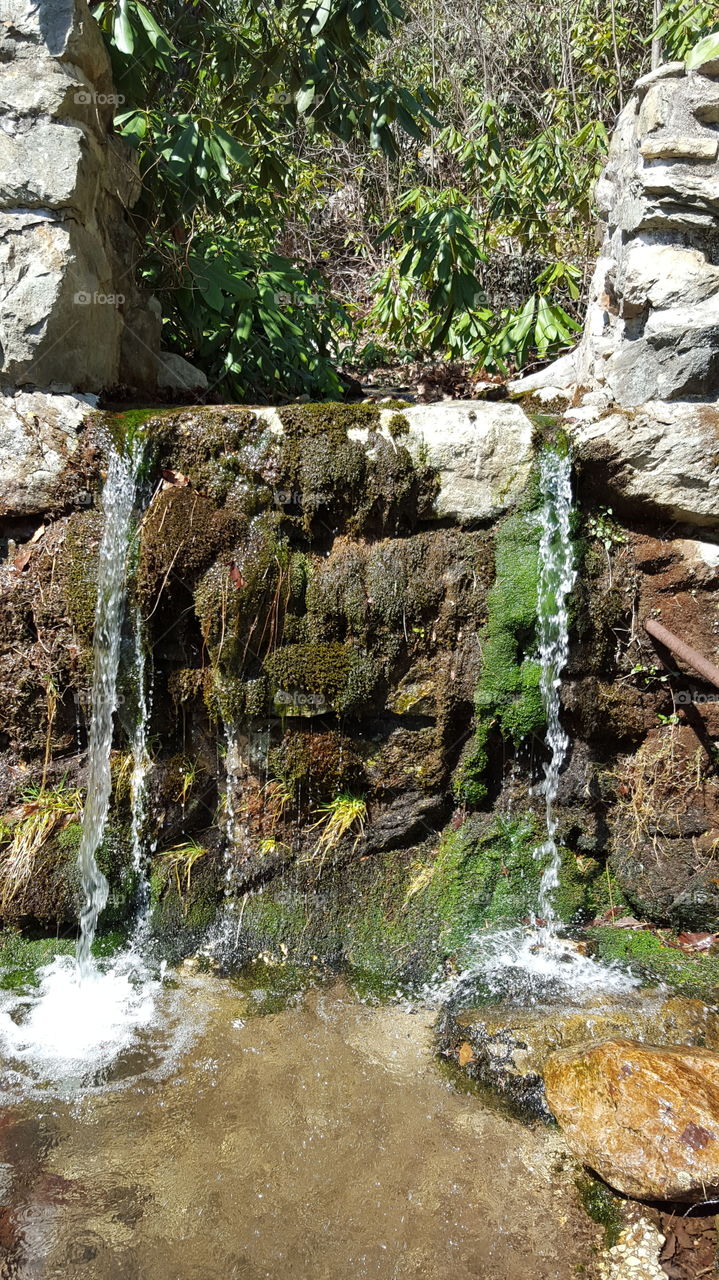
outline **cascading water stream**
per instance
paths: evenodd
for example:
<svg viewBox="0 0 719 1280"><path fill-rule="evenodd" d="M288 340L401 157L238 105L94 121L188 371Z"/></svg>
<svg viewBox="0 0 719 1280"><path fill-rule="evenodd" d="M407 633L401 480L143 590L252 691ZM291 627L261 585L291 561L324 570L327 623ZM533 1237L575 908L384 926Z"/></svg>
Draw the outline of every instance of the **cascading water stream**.
<svg viewBox="0 0 719 1280"><path fill-rule="evenodd" d="M134 646L133 665L137 695L135 727L132 740L132 751L133 765L130 783L132 864L137 876L138 886L137 895L139 914L138 931L142 933L145 923L149 898L149 887L143 864L143 840L146 816L147 782L150 760L148 745L148 731L150 707L147 686L145 650L142 619L139 609L135 609L133 635Z"/></svg>
<svg viewBox="0 0 719 1280"><path fill-rule="evenodd" d="M96 855L105 831L112 787L110 761L114 716L117 706L117 682L120 654L121 632L125 600L129 538L136 494L137 444L130 459L111 449L103 496L104 530L99 553L94 640L94 662L85 803L78 861L84 904L81 910L77 957L81 977L87 976L92 966L91 951L99 916L107 902L108 883L98 866Z"/></svg>
<svg viewBox="0 0 719 1280"><path fill-rule="evenodd" d="M571 461L567 451L545 450L540 458L540 482L544 503L541 516L542 528L539 552L538 621L539 631L540 687L547 722L546 741L550 756L545 768L543 787L545 802L546 839L534 854L544 865L539 890L537 915L544 942L557 933L557 921L553 898L559 883L560 857L556 841L557 821L555 810L560 774L569 746L569 738L561 723L561 677L569 656L568 598L576 577L570 527L570 517L572 508Z"/></svg>
<svg viewBox="0 0 719 1280"><path fill-rule="evenodd" d="M110 446L108 471L103 496L104 530L99 552L94 642L94 662L85 803L78 861L83 899L76 959L63 954L38 971L38 987L31 993L7 997L0 1009L0 1037L11 1058L68 1080L108 1066L152 1019L155 994L160 984L150 975L138 949L143 924L126 950L114 956L111 962L96 962L91 953L98 920L108 898L108 883L98 865L97 856L105 832L111 799L111 755L129 558L142 442L136 440L127 457ZM135 676L137 683L137 720L133 739L132 810L132 861L141 873L141 848L147 763L147 702L141 629L135 628Z"/></svg>
<svg viewBox="0 0 719 1280"><path fill-rule="evenodd" d="M536 906L529 929L520 927L475 935L475 955L469 967L460 974L424 990L423 994L436 1001L459 998L479 985L493 995L501 994L530 1003L562 991L565 997L585 991L624 991L636 986L635 978L618 968L600 964L561 936L554 900L561 864L558 844L556 806L560 776L571 742L561 722L561 678L569 656L568 599L576 576L570 530L572 507L571 460L566 451L546 449L540 457L540 485L543 503L540 515L539 574L537 611L541 694L546 717L546 744L549 754L541 787L544 796L546 836L533 855L542 868Z"/></svg>

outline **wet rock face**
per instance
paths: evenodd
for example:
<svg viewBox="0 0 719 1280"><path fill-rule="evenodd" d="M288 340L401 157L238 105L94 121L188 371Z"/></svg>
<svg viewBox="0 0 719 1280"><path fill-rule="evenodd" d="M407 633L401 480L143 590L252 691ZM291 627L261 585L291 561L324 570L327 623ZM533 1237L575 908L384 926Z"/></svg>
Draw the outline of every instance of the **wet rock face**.
<svg viewBox="0 0 719 1280"><path fill-rule="evenodd" d="M0 110L0 375L6 384L94 392L123 382L149 390L154 386L160 318L144 307L134 284L135 243L125 212L139 198L139 179L130 151L109 133L117 102L102 36L84 0L5 0L0 35L0 59L3 65Z"/></svg>
<svg viewBox="0 0 719 1280"><path fill-rule="evenodd" d="M521 1114L547 1119L552 1116L546 1098L542 1072L551 1053L606 1037L629 1036L641 1041L665 1040L670 1043L719 1049L719 1016L701 1001L677 996L663 997L648 989L615 996L601 995L576 1005L566 1001L561 1005L536 1005L522 1008L505 1004L445 1013L440 1026L439 1051L456 1062L469 1077L491 1088Z"/></svg>
<svg viewBox="0 0 719 1280"><path fill-rule="evenodd" d="M578 381L603 386L617 404L629 407L655 400L671 400L714 395L719 383L719 267L716 252L719 205L719 141L714 127L719 113L719 74L714 63L687 73L683 64L669 64L639 81L634 95L621 115L612 140L608 163L597 188L597 199L606 232L594 279L584 339L578 354Z"/></svg>
<svg viewBox="0 0 719 1280"><path fill-rule="evenodd" d="M547 1101L572 1151L619 1192L639 1199L674 1200L695 1203L716 1198L719 1188L719 1054L705 1048L653 1047L630 1040L612 1040L586 1048L570 1048L557 1051L545 1062L544 1075Z"/></svg>

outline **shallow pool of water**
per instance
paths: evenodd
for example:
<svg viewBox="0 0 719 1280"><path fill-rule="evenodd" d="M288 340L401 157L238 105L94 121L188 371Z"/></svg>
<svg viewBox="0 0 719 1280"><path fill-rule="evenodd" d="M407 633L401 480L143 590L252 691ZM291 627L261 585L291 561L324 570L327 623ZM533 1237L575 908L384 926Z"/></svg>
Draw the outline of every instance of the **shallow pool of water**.
<svg viewBox="0 0 719 1280"><path fill-rule="evenodd" d="M439 1070L432 1054L431 1013L362 1005L341 983L305 990L279 1012L259 1014L266 997L215 977L190 974L157 995L154 1030L143 1028L134 1047L121 1055L102 1083L67 1086L24 1079L17 1063L5 1063L6 1105L0 1115L0 1277L76 1280L348 1280L352 1277L517 1280L564 1280L591 1261L595 1232L579 1206L573 1182L575 1172L553 1130L526 1127L454 1088Z"/></svg>

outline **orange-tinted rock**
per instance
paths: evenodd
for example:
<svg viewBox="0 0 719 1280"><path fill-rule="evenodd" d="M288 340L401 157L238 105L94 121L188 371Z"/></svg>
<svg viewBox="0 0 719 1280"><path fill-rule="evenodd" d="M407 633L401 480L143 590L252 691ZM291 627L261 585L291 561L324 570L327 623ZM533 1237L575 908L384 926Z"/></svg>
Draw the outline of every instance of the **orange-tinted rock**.
<svg viewBox="0 0 719 1280"><path fill-rule="evenodd" d="M700 1048L648 1046L632 1040L616 1040L557 1051L546 1061L544 1075L547 1101L572 1151L616 1189L635 1198L680 1200L694 1202L716 1198L719 1193L719 1053Z"/></svg>

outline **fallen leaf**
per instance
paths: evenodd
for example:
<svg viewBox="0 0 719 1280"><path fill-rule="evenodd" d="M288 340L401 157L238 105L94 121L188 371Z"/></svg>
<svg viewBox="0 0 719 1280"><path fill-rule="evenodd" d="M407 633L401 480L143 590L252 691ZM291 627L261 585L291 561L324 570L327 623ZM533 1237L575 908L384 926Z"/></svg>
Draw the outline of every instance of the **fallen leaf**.
<svg viewBox="0 0 719 1280"><path fill-rule="evenodd" d="M467 1040L460 1045L458 1053L458 1063L460 1067L464 1067L475 1060L475 1057L472 1045Z"/></svg>
<svg viewBox="0 0 719 1280"><path fill-rule="evenodd" d="M18 575L26 568L31 558L34 547L42 537L45 531L45 526L41 525L34 533L27 543L23 544L18 550L14 558L13 565L14 570Z"/></svg>
<svg viewBox="0 0 719 1280"><path fill-rule="evenodd" d="M705 951L709 950L716 939L717 935L710 933L692 932L678 934L677 943L683 950L690 951Z"/></svg>
<svg viewBox="0 0 719 1280"><path fill-rule="evenodd" d="M232 562L229 571L231 580L237 589L240 589L247 585L242 573L234 562Z"/></svg>
<svg viewBox="0 0 719 1280"><path fill-rule="evenodd" d="M164 482L164 487L185 487L189 485L189 478L179 471L167 468L162 470L161 474Z"/></svg>

